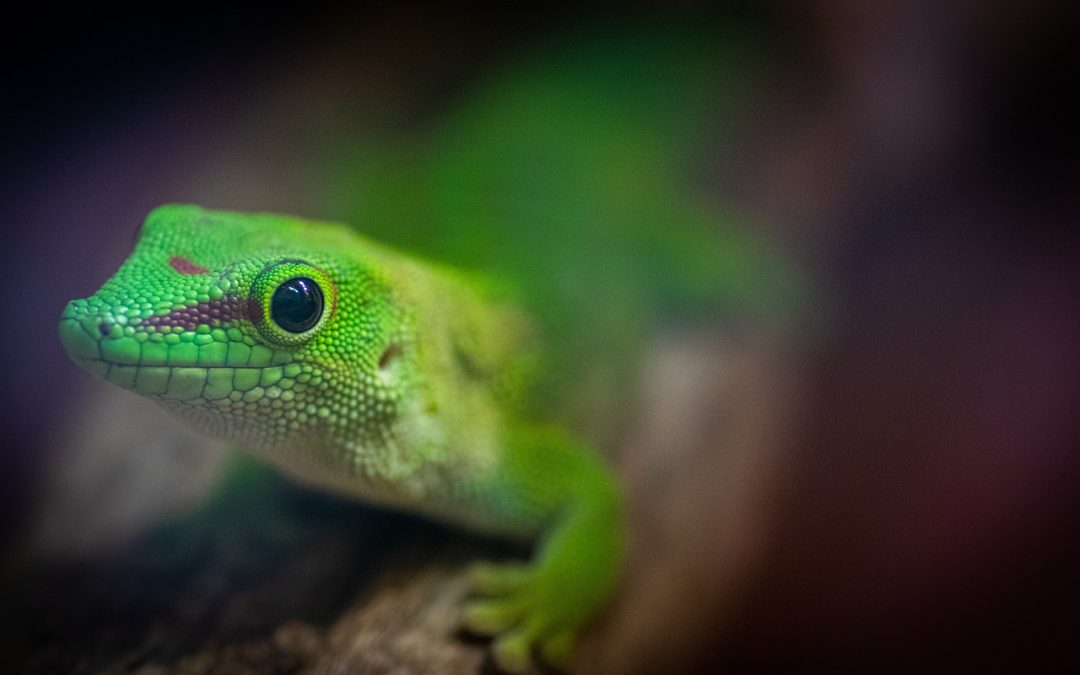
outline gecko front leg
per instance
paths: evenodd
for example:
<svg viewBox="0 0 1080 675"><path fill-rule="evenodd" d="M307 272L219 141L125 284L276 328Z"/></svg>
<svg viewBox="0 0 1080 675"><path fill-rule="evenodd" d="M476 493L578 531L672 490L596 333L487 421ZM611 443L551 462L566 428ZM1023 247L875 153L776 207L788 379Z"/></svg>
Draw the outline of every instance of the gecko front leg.
<svg viewBox="0 0 1080 675"><path fill-rule="evenodd" d="M565 668L577 639L585 625L608 600L616 587L625 547L625 528L621 491L612 473L594 454L559 433L545 430L532 430L514 435L494 496L495 502L519 515L544 513L543 532L534 559L529 563L479 564L472 569L470 580L475 599L465 608L466 626L474 632L495 637L493 651L497 664L509 673L526 670L535 650L547 664Z"/></svg>

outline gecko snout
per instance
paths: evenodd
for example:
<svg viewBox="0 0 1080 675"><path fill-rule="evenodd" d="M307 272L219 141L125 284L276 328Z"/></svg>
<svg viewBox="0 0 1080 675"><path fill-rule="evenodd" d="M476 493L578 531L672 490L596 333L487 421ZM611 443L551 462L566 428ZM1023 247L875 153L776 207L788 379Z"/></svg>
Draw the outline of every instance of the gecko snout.
<svg viewBox="0 0 1080 675"><path fill-rule="evenodd" d="M81 358L100 358L99 345L104 339L111 341L123 335L122 325L111 314L99 311L84 299L70 301L61 315L58 328L61 341L65 348L71 356Z"/></svg>

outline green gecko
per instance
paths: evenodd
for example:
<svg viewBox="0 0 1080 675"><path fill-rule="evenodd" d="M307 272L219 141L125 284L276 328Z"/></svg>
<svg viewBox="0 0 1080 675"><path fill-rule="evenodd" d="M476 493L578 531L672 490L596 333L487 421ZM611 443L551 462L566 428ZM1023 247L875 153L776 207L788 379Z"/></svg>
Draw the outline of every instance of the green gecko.
<svg viewBox="0 0 1080 675"><path fill-rule="evenodd" d="M467 624L493 636L496 659L508 671L526 668L533 650L555 663L564 663L583 628L613 595L626 545L620 486L592 448L609 451L621 440L648 339L687 320L786 325L799 302L800 280L782 258L699 180L709 157L727 156L736 120L754 115L754 29L740 22L650 22L572 32L491 77L441 115L437 123L392 140L331 125L308 159L319 179L303 208L338 214L362 227L369 240L347 227L280 216L207 211L191 206L164 206L149 215L133 255L96 295L67 306L59 332L74 360L92 373L158 401L186 420L253 452L301 480L341 493L539 544L532 564L477 567L472 579L479 598L466 607Z"/></svg>
<svg viewBox="0 0 1080 675"><path fill-rule="evenodd" d="M550 424L531 421L527 399L542 370L542 342L534 321L511 300L512 292L485 279L410 257L361 236L345 226L276 215L213 211L186 205L167 205L152 211L142 227L133 253L95 295L68 303L59 322L59 335L72 360L93 375L154 400L191 425L236 444L305 483L334 492L435 517L483 532L540 542L532 563L478 565L470 575L475 596L465 608L465 624L476 632L495 636L493 651L499 666L513 672L527 668L535 650L550 664L565 665L579 632L613 595L625 549L623 498L613 472L584 444Z"/></svg>

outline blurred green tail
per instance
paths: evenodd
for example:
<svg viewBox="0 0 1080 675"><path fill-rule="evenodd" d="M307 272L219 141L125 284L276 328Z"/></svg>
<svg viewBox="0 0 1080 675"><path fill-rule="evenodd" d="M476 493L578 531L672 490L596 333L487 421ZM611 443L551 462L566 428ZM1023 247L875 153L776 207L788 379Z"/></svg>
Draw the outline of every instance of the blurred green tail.
<svg viewBox="0 0 1080 675"><path fill-rule="evenodd" d="M331 193L321 200L367 234L432 259L493 274L509 283L549 332L551 382L535 406L544 410L567 407L586 419L606 414L614 391L624 388L624 373L653 325L676 317L713 319L736 315L765 319L787 311L794 285L790 271L751 228L701 188L695 172L720 153L733 124L751 109L755 66L747 36L732 29L681 24L639 25L568 35L489 76L426 130L380 143L363 137L334 147Z"/></svg>

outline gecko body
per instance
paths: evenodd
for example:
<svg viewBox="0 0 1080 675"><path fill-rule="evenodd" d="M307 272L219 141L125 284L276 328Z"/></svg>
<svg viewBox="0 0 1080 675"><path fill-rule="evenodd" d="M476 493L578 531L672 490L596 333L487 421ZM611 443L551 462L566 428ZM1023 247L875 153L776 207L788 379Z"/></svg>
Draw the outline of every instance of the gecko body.
<svg viewBox="0 0 1080 675"><path fill-rule="evenodd" d="M538 334L532 320L496 284L394 251L358 235L346 226L275 215L212 211L183 204L154 209L141 229L133 253L95 295L68 303L59 322L60 339L76 364L111 383L153 399L196 428L229 441L314 487L438 518L483 532L538 542L535 558L528 564L480 565L471 574L476 598L465 609L465 621L475 631L495 636L494 652L499 665L512 672L526 668L534 651L553 664L564 664L581 629L613 593L624 548L622 500L616 480L595 453L559 428L529 420L524 402L540 368Z"/></svg>

